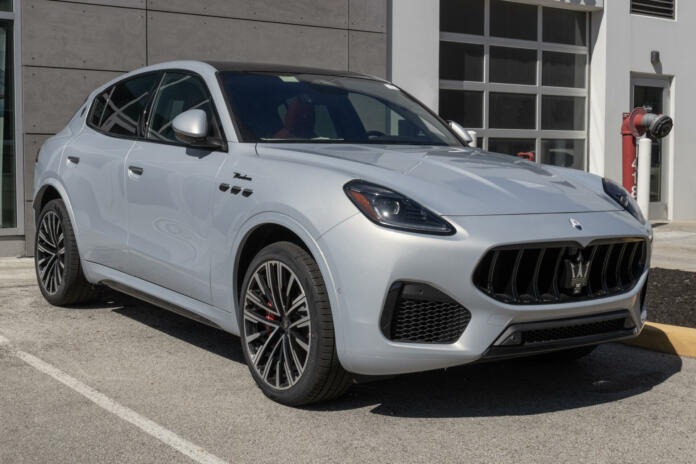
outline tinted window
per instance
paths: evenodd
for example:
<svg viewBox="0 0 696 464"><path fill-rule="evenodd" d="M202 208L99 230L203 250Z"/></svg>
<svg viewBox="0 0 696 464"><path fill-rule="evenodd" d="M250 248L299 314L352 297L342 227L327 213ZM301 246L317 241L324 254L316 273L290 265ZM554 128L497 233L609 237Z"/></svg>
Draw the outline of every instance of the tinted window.
<svg viewBox="0 0 696 464"><path fill-rule="evenodd" d="M536 100L536 96L532 94L502 93L495 93L491 92L489 95L489 127L494 128L519 129L535 129Z"/></svg>
<svg viewBox="0 0 696 464"><path fill-rule="evenodd" d="M118 83L112 88L110 96L97 127L106 132L117 135L134 136L138 135L138 125L151 93L159 78L159 74L155 73L137 77Z"/></svg>
<svg viewBox="0 0 696 464"><path fill-rule="evenodd" d="M512 155L518 155L518 153L530 153L534 154L535 150L535 139L525 139L503 138L490 138L488 144L488 151ZM523 158L530 160L529 156Z"/></svg>
<svg viewBox="0 0 696 464"><path fill-rule="evenodd" d="M490 82L522 84L528 84L532 85L536 84L536 80L537 54L536 50L490 46Z"/></svg>
<svg viewBox="0 0 696 464"><path fill-rule="evenodd" d="M542 84L548 86L553 86L585 88L586 55L545 51L543 53L542 76Z"/></svg>
<svg viewBox="0 0 696 464"><path fill-rule="evenodd" d="M575 45L586 45L586 18L587 14L585 12L543 7L543 41Z"/></svg>
<svg viewBox="0 0 696 464"><path fill-rule="evenodd" d="M484 49L483 45L477 45L442 41L440 44L440 79L456 80L463 81L483 81L483 65Z"/></svg>
<svg viewBox="0 0 696 464"><path fill-rule="evenodd" d="M530 40L537 40L537 7L533 5L525 5L499 0L493 0L490 5L491 10L490 15L490 32L491 36Z"/></svg>
<svg viewBox="0 0 696 464"><path fill-rule="evenodd" d="M212 102L204 82L198 77L190 74L172 73L167 73L158 91L153 104L151 117L147 131L147 138L160 141L177 142L173 131L172 122L180 113L192 109L199 109L206 112L209 124L209 134L216 139L220 138Z"/></svg>
<svg viewBox="0 0 696 464"><path fill-rule="evenodd" d="M103 114L108 102L110 94L114 87L111 87L94 98L89 121L93 126L99 128L101 124Z"/></svg>
<svg viewBox="0 0 696 464"><path fill-rule="evenodd" d="M433 145L461 145L444 124L417 102L389 83L368 79L344 76L313 74L222 72L223 89L227 94L244 140L267 142L406 144Z"/></svg>
<svg viewBox="0 0 696 464"><path fill-rule="evenodd" d="M585 126L585 101L584 97L543 95L542 100L542 129L547 130L584 130Z"/></svg>
<svg viewBox="0 0 696 464"><path fill-rule="evenodd" d="M483 127L483 92L476 91L450 90L442 89L439 92L439 111L441 116L447 120L453 120L465 127L470 128L479 128Z"/></svg>
<svg viewBox="0 0 696 464"><path fill-rule="evenodd" d="M484 0L441 0L440 5L440 31L483 35L484 31Z"/></svg>
<svg viewBox="0 0 696 464"><path fill-rule="evenodd" d="M545 164L550 164L558 166L580 169L584 169L584 140L579 139L575 140L563 140L541 139L541 162Z"/></svg>

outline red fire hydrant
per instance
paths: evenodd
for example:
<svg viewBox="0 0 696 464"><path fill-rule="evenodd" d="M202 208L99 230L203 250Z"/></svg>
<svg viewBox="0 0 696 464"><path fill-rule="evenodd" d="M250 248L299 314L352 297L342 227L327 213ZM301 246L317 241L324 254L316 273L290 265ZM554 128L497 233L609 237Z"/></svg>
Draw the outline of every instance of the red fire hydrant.
<svg viewBox="0 0 696 464"><path fill-rule="evenodd" d="M633 198L637 198L637 171L638 165L636 153L636 139L646 134L655 139L662 138L669 134L673 126L673 121L669 116L650 113L643 107L634 108L630 113L623 113L623 122L621 128L623 157L622 164L622 182L625 189L632 194ZM648 165L642 169L649 169ZM648 211L643 211L646 215Z"/></svg>

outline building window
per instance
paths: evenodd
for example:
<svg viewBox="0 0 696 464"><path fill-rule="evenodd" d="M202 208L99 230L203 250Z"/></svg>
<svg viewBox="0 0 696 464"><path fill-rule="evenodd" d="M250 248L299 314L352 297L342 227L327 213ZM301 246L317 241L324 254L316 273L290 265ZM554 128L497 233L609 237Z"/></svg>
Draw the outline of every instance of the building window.
<svg viewBox="0 0 696 464"><path fill-rule="evenodd" d="M18 229L18 195L24 195L17 189L17 159L15 145L14 82L14 72L13 57L14 53L13 36L13 22L9 20L0 20L0 155L0 229ZM0 3L4 11L7 4Z"/></svg>
<svg viewBox="0 0 696 464"><path fill-rule="evenodd" d="M475 130L484 149L532 159L538 162L582 169L586 168L587 99L589 18L587 13L568 9L544 7L500 0L441 0L439 113L446 119L454 120L466 127ZM472 23L474 16L479 23Z"/></svg>

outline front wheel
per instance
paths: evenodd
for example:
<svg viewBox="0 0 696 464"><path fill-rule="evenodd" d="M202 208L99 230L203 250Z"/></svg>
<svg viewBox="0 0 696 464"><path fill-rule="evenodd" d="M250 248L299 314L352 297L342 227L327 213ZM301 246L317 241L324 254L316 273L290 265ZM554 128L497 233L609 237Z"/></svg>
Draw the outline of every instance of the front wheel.
<svg viewBox="0 0 696 464"><path fill-rule="evenodd" d="M341 366L337 357L332 316L326 289L317 264L305 250L291 242L279 242L267 246L254 258L245 276L240 299L240 330L244 354L251 373L259 388L271 399L284 404L294 406L322 401L341 396L351 385L351 377Z"/></svg>

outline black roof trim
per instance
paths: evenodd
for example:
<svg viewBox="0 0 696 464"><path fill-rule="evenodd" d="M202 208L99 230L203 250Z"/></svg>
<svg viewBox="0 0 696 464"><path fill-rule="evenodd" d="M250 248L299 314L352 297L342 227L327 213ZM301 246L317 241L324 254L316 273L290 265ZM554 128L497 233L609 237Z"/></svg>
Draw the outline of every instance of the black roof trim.
<svg viewBox="0 0 696 464"><path fill-rule="evenodd" d="M264 63L231 62L215 61L204 61L208 64L220 71L253 72L274 72L296 74L308 74L327 75L347 77L352 77L376 80L386 82L388 82L381 78L365 74L346 71L341 71L307 67Z"/></svg>

